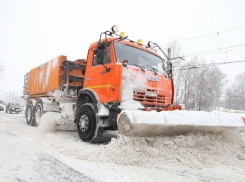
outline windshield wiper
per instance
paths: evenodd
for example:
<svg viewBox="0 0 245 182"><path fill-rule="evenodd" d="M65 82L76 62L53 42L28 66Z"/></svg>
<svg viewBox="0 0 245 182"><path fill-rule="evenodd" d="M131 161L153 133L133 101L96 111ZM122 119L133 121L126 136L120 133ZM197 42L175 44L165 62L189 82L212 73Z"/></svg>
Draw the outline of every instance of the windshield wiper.
<svg viewBox="0 0 245 182"><path fill-rule="evenodd" d="M158 70L155 68L151 66L149 66L156 75L158 75L157 72Z"/></svg>
<svg viewBox="0 0 245 182"><path fill-rule="evenodd" d="M144 67L136 64L133 65L142 69L141 70L145 72Z"/></svg>

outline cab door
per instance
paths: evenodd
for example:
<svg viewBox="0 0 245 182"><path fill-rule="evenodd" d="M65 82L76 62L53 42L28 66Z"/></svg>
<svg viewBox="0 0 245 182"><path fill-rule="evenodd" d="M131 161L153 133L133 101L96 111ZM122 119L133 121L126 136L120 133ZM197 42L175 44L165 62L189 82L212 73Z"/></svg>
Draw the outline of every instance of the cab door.
<svg viewBox="0 0 245 182"><path fill-rule="evenodd" d="M111 98L115 91L115 79L114 79L116 74L115 65L111 58L111 48L107 46L103 51L104 51L103 62L99 60L97 55L95 51L96 48L93 49L89 51L88 60L86 69L84 87L87 88L93 89L97 94L99 98L101 103L110 102L114 101L116 99Z"/></svg>

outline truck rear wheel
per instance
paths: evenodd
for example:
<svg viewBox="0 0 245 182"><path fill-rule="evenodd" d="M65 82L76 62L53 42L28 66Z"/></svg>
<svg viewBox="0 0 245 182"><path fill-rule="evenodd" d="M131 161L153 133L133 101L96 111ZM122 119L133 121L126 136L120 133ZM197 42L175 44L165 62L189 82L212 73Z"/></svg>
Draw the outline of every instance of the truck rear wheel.
<svg viewBox="0 0 245 182"><path fill-rule="evenodd" d="M93 104L89 103L85 103L87 104L82 105L79 110L77 116L76 120L77 122L77 129L79 136L84 142L88 142L95 143L99 142L101 135L102 137L103 131L105 129L97 127L96 115L95 110Z"/></svg>
<svg viewBox="0 0 245 182"><path fill-rule="evenodd" d="M33 126L33 111L34 107L31 101L29 101L27 102L26 113L26 120L27 124Z"/></svg>
<svg viewBox="0 0 245 182"><path fill-rule="evenodd" d="M39 126L40 124L41 116L44 114L43 109L43 104L41 99L38 99L36 103L36 105L34 113L34 124L35 126Z"/></svg>

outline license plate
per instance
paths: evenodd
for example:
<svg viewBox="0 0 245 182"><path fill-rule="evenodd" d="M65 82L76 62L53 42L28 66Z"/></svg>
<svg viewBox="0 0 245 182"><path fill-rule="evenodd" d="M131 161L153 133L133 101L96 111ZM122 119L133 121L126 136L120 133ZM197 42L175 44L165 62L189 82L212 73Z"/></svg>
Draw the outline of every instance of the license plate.
<svg viewBox="0 0 245 182"><path fill-rule="evenodd" d="M20 109L16 109L16 111L20 111Z"/></svg>

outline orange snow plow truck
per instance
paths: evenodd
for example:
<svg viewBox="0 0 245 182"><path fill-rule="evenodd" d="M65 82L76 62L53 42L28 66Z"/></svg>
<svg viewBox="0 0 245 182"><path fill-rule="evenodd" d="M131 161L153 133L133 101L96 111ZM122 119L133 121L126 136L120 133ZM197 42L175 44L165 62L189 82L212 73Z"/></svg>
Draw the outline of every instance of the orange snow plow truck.
<svg viewBox="0 0 245 182"><path fill-rule="evenodd" d="M170 52L166 55L156 43L149 41L147 46L143 45L141 40L135 41L129 39L123 32L119 35L117 33L117 26L113 26L111 31L102 32L99 41L92 43L88 50L87 60L83 59L79 59L74 61L69 61L66 56L60 56L45 63L33 69L25 75L24 89L24 93L27 97L26 110L26 120L28 125L37 126L40 124L42 115L47 112L51 112L55 113L55 128L63 130L77 130L81 139L86 142L99 142L102 135L105 130L118 130L119 134L138 136L153 135L157 135L167 133L173 133L174 127L167 124L162 115L164 121L159 121L151 124L151 119L157 120L155 117L161 113L173 110L181 110L181 105L173 105L174 90ZM168 60L166 62L154 49L159 48ZM177 132L196 128L187 127L183 130L177 127ZM145 117L140 122L140 116Z"/></svg>

